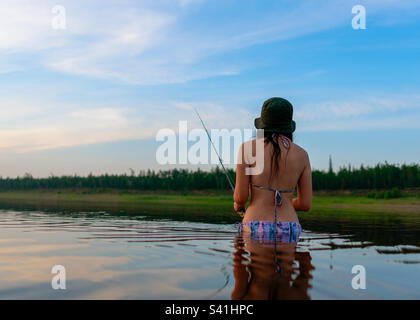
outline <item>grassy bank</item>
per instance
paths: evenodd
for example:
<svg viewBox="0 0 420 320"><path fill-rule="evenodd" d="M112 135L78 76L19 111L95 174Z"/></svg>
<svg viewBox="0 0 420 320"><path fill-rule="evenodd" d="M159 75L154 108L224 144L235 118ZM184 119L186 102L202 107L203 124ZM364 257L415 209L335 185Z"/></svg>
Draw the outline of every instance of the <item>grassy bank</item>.
<svg viewBox="0 0 420 320"><path fill-rule="evenodd" d="M232 211L232 197L230 193L212 192L190 193L157 193L123 192L108 190L103 191L85 190L59 190L49 191L20 191L0 192L0 208L11 208L45 210L72 212L77 211L83 212L98 211L104 211L115 213L148 215L160 218L168 218L197 221L218 222L233 222L239 220L239 216ZM310 219L343 219L370 220L379 218L383 220L412 222L417 223L420 219L420 198L414 194L395 199L376 199L370 198L365 195L343 194L338 195L326 194L315 194L313 206L310 212L300 213L300 217Z"/></svg>

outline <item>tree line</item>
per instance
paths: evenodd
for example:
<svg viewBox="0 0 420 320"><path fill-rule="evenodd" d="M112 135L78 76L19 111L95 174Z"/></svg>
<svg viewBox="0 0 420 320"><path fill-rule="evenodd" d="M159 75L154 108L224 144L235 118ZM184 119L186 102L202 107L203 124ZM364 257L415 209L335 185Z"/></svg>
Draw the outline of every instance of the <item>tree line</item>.
<svg viewBox="0 0 420 320"><path fill-rule="evenodd" d="M99 189L145 190L172 190L181 191L204 190L229 190L229 185L224 173L220 168L216 167L210 171L179 169L160 171L146 170L136 174L131 170L131 174L112 174L80 176L52 176L44 178L35 178L30 174L26 174L22 177L10 178L0 177L0 190L4 191L11 190L58 189L80 188ZM408 165L397 165L385 163L370 167L361 166L356 168L350 166L341 168L336 172L330 167L328 171L313 170L313 189L317 191L324 190L355 190L359 189L380 190L395 188L415 188L420 187L420 165L416 164ZM235 174L233 169L228 169L228 173L234 180Z"/></svg>

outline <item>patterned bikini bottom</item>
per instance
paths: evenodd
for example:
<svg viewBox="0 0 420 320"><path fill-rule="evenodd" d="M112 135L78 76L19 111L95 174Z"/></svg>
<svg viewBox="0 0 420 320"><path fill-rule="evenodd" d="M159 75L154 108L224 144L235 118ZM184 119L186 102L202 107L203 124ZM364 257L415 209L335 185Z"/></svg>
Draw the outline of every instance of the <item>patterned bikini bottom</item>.
<svg viewBox="0 0 420 320"><path fill-rule="evenodd" d="M299 241L299 237L302 231L302 228L299 222L284 222L262 221L251 221L245 222L238 223L238 231L243 234L247 234L250 235L252 240L256 240L259 242L275 242L290 243L294 243Z"/></svg>

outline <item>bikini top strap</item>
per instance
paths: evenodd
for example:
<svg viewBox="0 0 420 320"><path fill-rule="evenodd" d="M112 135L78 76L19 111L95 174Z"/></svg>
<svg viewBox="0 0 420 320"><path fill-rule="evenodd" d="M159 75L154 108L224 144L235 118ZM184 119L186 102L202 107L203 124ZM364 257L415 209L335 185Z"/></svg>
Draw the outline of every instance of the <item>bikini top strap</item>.
<svg viewBox="0 0 420 320"><path fill-rule="evenodd" d="M283 193L287 193L294 192L294 190L280 190L268 187L259 186L259 185L252 184L252 186L257 188L269 191L275 192L275 205L277 206L281 206L283 202L282 192Z"/></svg>
<svg viewBox="0 0 420 320"><path fill-rule="evenodd" d="M290 149L291 143L292 142L291 139L283 135L275 133L273 133L272 135L273 139L274 137L278 137L280 138L283 145L287 150Z"/></svg>
<svg viewBox="0 0 420 320"><path fill-rule="evenodd" d="M268 187L261 186L254 184L252 184L252 186L257 188L266 190L274 192L287 193L294 192L294 190L281 190Z"/></svg>

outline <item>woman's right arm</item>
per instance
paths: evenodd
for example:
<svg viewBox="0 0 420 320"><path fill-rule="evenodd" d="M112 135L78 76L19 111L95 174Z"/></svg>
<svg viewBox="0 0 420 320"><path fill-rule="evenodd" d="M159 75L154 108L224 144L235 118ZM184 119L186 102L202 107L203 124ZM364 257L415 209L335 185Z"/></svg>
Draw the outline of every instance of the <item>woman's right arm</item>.
<svg viewBox="0 0 420 320"><path fill-rule="evenodd" d="M235 211L239 212L243 211L248 200L249 194L249 190L250 176L246 174L246 168L249 166L246 163L244 153L244 143L240 147L238 154L238 161L236 171L236 183L234 193L234 207Z"/></svg>
<svg viewBox="0 0 420 320"><path fill-rule="evenodd" d="M311 207L312 203L312 173L309 158L307 153L305 152L306 156L304 169L298 181L298 187L297 189L298 193L298 197L293 200L293 204L296 211L309 211Z"/></svg>

